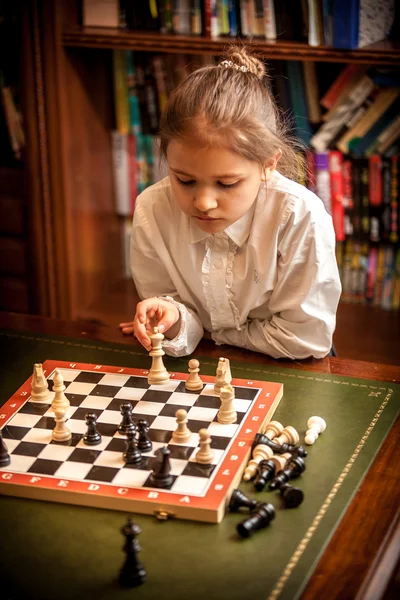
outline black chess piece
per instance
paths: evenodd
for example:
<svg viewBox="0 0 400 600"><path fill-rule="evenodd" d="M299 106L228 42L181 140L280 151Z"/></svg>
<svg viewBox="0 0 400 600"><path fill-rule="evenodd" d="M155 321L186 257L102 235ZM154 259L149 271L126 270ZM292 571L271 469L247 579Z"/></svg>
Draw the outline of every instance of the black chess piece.
<svg viewBox="0 0 400 600"><path fill-rule="evenodd" d="M287 483L285 483L280 486L280 493L284 502L286 508L294 508L299 506L303 502L304 496L303 491L296 487L292 486Z"/></svg>
<svg viewBox="0 0 400 600"><path fill-rule="evenodd" d="M118 428L118 432L126 436L128 432L136 433L136 426L133 420L132 412L133 408L131 402L123 402L120 407L120 409L122 416L122 420Z"/></svg>
<svg viewBox="0 0 400 600"><path fill-rule="evenodd" d="M123 454L123 458L126 464L138 464L141 460L141 453L137 446L137 442L135 437L135 433L131 431L127 432L126 448Z"/></svg>
<svg viewBox="0 0 400 600"><path fill-rule="evenodd" d="M251 450L252 454L254 449L258 444L263 444L269 446L274 452L276 454L290 453L296 456L306 457L307 453L306 449L302 446L298 446L291 444L286 443L280 444L275 441L270 439L263 434L257 433L253 441Z"/></svg>
<svg viewBox="0 0 400 600"><path fill-rule="evenodd" d="M234 489L231 496L228 509L233 512L239 511L241 507L242 508L246 508L251 511L255 509L257 505L257 500L251 499L245 495L242 491L238 489Z"/></svg>
<svg viewBox="0 0 400 600"><path fill-rule="evenodd" d="M161 461L152 472L150 476L150 485L154 487L161 488L169 488L172 484L173 478L170 474L170 458L169 460L170 451L167 447L163 447L157 452L161 457Z"/></svg>
<svg viewBox="0 0 400 600"><path fill-rule="evenodd" d="M257 530L267 527L271 521L275 518L275 510L272 504L264 503L260 503L254 511L252 512L250 517L241 522L237 526L237 531L242 538L248 538Z"/></svg>
<svg viewBox="0 0 400 600"><path fill-rule="evenodd" d="M267 483L273 479L276 473L276 466L274 462L268 459L267 460L263 460L259 462L257 473L253 481L255 489L258 491L262 491Z"/></svg>
<svg viewBox="0 0 400 600"><path fill-rule="evenodd" d="M140 419L137 426L138 430L138 442L137 446L141 452L151 452L153 445L150 439L148 434L149 426L148 421L144 419Z"/></svg>
<svg viewBox="0 0 400 600"><path fill-rule="evenodd" d="M6 445L3 439L3 437L0 429L0 467L4 467L9 465L11 461L10 455L9 455L7 446Z"/></svg>
<svg viewBox="0 0 400 600"><path fill-rule="evenodd" d="M138 525L134 524L131 518L128 518L126 525L120 530L126 539L123 549L126 554L126 558L119 575L119 582L122 587L135 587L142 584L146 581L147 575L143 565L138 558L138 553L140 552L141 548L136 536L142 532Z"/></svg>
<svg viewBox="0 0 400 600"><path fill-rule="evenodd" d="M282 484L287 483L290 479L294 479L301 475L305 470L305 462L303 458L299 456L290 459L284 469L279 472L273 480L269 483L269 489L272 490L279 489Z"/></svg>
<svg viewBox="0 0 400 600"><path fill-rule="evenodd" d="M85 416L87 427L87 431L83 437L84 444L89 445L97 445L101 442L102 438L96 427L97 415L94 413L87 413Z"/></svg>

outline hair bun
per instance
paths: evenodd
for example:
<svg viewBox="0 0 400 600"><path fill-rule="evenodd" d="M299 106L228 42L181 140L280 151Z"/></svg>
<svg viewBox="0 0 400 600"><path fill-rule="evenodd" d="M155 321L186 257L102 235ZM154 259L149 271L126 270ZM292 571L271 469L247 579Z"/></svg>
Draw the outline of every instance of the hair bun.
<svg viewBox="0 0 400 600"><path fill-rule="evenodd" d="M248 72L253 73L258 79L262 80L267 74L265 63L250 52L244 47L236 46L232 46L224 53L223 59L231 61L240 67L244 66Z"/></svg>

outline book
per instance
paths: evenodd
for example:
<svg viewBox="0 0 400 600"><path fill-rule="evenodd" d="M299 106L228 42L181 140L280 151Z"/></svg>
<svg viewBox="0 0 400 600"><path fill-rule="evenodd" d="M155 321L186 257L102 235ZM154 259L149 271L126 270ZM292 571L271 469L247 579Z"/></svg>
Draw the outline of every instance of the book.
<svg viewBox="0 0 400 600"><path fill-rule="evenodd" d="M373 305L377 306L381 306L382 292L383 283L385 264L385 249L383 246L379 246L377 249L376 270L375 283L372 300Z"/></svg>
<svg viewBox="0 0 400 600"><path fill-rule="evenodd" d="M321 14L321 6L319 0L308 0L308 44L313 47L318 46L324 43L324 37L323 28L321 28L322 15Z"/></svg>
<svg viewBox="0 0 400 600"><path fill-rule="evenodd" d="M333 11L333 44L334 48L353 49L363 47L384 39L388 36L392 24L394 19L394 0L335 0Z"/></svg>
<svg viewBox="0 0 400 600"><path fill-rule="evenodd" d="M318 82L316 72L316 66L314 61L305 61L302 63L303 67L303 76L308 110L308 114L310 122L315 125L321 123L321 109L319 99L319 93Z"/></svg>
<svg viewBox="0 0 400 600"><path fill-rule="evenodd" d="M400 219L399 217L400 213L399 208L399 155L390 156L390 176L391 180L390 185L390 201L391 215L390 224L389 241L395 244L399 243L399 223Z"/></svg>
<svg viewBox="0 0 400 600"><path fill-rule="evenodd" d="M361 68L362 70L363 74L365 70L359 65L355 64L349 64L341 71L339 75L333 82L325 93L320 100L321 105L325 108L328 109L332 108L334 104L339 97L345 86L351 85L352 82L355 76L359 74Z"/></svg>
<svg viewBox="0 0 400 600"><path fill-rule="evenodd" d="M315 176L316 195L322 200L326 210L330 214L332 214L331 199L330 177L329 168L329 154L326 152L317 152L314 154Z"/></svg>
<svg viewBox="0 0 400 600"><path fill-rule="evenodd" d="M293 110L294 125L296 136L307 145L309 144L312 134L310 126L307 104L305 93L302 66L301 61L286 61L286 71L289 89L292 110Z"/></svg>
<svg viewBox="0 0 400 600"><path fill-rule="evenodd" d="M360 156L365 154L368 148L394 119L400 114L400 96L386 109L367 132L361 137L353 138L349 143L349 147L353 155L357 155Z"/></svg>
<svg viewBox="0 0 400 600"><path fill-rule="evenodd" d="M335 0L333 10L333 47L339 49L352 49L358 47L359 11L360 5L360 0Z"/></svg>
<svg viewBox="0 0 400 600"><path fill-rule="evenodd" d="M353 225L354 211L353 193L352 182L352 161L348 159L344 159L342 168L343 178L343 198L344 220L344 232L345 238L353 236L354 232L354 223Z"/></svg>
<svg viewBox="0 0 400 600"><path fill-rule="evenodd" d="M133 51L125 51L126 67L127 89L129 113L129 131L136 134L141 133L141 127L139 103L137 93L136 78L136 74L133 55Z"/></svg>
<svg viewBox="0 0 400 600"><path fill-rule="evenodd" d="M118 0L83 0L82 5L82 23L84 27L106 27L119 28L119 4Z"/></svg>
<svg viewBox="0 0 400 600"><path fill-rule="evenodd" d="M114 98L116 127L121 134L126 134L129 132L130 124L128 100L128 87L126 73L125 50L113 50L113 69L114 91Z"/></svg>
<svg viewBox="0 0 400 600"><path fill-rule="evenodd" d="M366 301L371 304L374 299L375 286L377 270L378 250L376 246L371 246L369 252L368 260L367 283L365 297Z"/></svg>
<svg viewBox="0 0 400 600"><path fill-rule="evenodd" d="M383 156L381 159L382 161L382 199L380 223L381 227L381 237L384 242L388 242L390 238L391 224L391 186L392 182L391 167L391 158Z"/></svg>
<svg viewBox="0 0 400 600"><path fill-rule="evenodd" d="M275 40L277 36L276 27L275 15L274 0L264 0L263 7L264 5L264 33L266 40Z"/></svg>
<svg viewBox="0 0 400 600"><path fill-rule="evenodd" d="M389 147L400 137L400 114L390 122L376 138L365 151L365 155L368 156L375 153L384 154Z"/></svg>
<svg viewBox="0 0 400 600"><path fill-rule="evenodd" d="M396 310L400 308L400 246L396 251L396 255L394 263L393 289L392 294L392 309L396 309Z"/></svg>
<svg viewBox="0 0 400 600"><path fill-rule="evenodd" d="M382 174L382 158L378 155L374 155L369 158L369 202L370 208L369 212L370 230L369 238L371 242L381 242L381 220L383 195Z"/></svg>
<svg viewBox="0 0 400 600"><path fill-rule="evenodd" d="M114 194L115 208L116 213L121 216L129 216L131 213L131 202L129 180L129 161L128 138L128 133L123 133L114 129L111 133L111 147L113 171Z"/></svg>
<svg viewBox="0 0 400 600"><path fill-rule="evenodd" d="M389 245L385 247L385 253L383 275L380 306L386 310L390 310L392 307L392 301L394 284L395 272L395 251L393 245Z"/></svg>
<svg viewBox="0 0 400 600"><path fill-rule="evenodd" d="M369 161L365 158L359 159L360 163L360 202L359 206L360 218L360 232L362 240L368 240L370 232L370 217L369 194Z"/></svg>
<svg viewBox="0 0 400 600"><path fill-rule="evenodd" d="M343 186L343 175L342 171L343 155L338 151L330 151L328 155L330 182L331 206L331 211L336 240L340 241L344 241L345 237L344 226Z"/></svg>

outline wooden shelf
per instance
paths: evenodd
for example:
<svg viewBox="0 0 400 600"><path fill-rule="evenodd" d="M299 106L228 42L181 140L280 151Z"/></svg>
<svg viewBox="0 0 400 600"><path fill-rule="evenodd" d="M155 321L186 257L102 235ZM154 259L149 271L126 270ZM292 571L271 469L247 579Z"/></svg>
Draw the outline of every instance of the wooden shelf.
<svg viewBox="0 0 400 600"><path fill-rule="evenodd" d="M70 26L64 30L62 38L65 46L117 49L125 49L154 52L197 54L220 54L223 50L235 38L224 38L212 39L203 37L167 35L156 33L128 31L116 29ZM329 62L393 65L400 65L400 42L394 42L386 40L361 49L353 50L341 50L325 46L312 47L304 43L281 40L276 42L244 38L242 41L264 55L268 59L316 61Z"/></svg>

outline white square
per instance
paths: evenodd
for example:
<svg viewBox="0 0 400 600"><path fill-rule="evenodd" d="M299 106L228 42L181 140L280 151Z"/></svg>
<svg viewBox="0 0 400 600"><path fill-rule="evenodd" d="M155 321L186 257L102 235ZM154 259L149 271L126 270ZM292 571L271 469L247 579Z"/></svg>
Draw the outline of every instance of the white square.
<svg viewBox="0 0 400 600"><path fill-rule="evenodd" d="M173 392L165 404L176 404L186 406L191 406L195 403L199 396L195 394L184 393L178 392Z"/></svg>
<svg viewBox="0 0 400 600"><path fill-rule="evenodd" d="M212 448L213 452L214 452L214 456L210 464L215 465L216 465L220 462L222 458L225 453L225 450ZM189 462L196 462L196 455L198 451L197 449L191 456L189 460Z"/></svg>
<svg viewBox="0 0 400 600"><path fill-rule="evenodd" d="M235 398L234 401L234 407L237 412L243 412L243 413L247 412L252 404L253 401Z"/></svg>
<svg viewBox="0 0 400 600"><path fill-rule="evenodd" d="M99 409L103 409L107 408L112 401L112 398L108 397L96 396L91 396L89 395L80 405L80 407L86 408Z"/></svg>
<svg viewBox="0 0 400 600"><path fill-rule="evenodd" d="M183 444L180 444L175 442L171 439L169 443L169 444L173 445L193 447L197 447L199 444L199 434L197 433L192 432L191 439Z"/></svg>
<svg viewBox="0 0 400 600"><path fill-rule="evenodd" d="M119 471L113 479L112 484L115 485L133 488L138 488L142 487L149 476L151 471L135 469L128 468L124 468Z"/></svg>
<svg viewBox="0 0 400 600"><path fill-rule="evenodd" d="M97 384L85 382L73 382L66 388L65 393L70 394L82 395L87 396L91 393L96 386Z"/></svg>
<svg viewBox="0 0 400 600"><path fill-rule="evenodd" d="M48 429L33 428L23 437L23 441L30 442L45 444L49 444L52 439L52 430Z"/></svg>
<svg viewBox="0 0 400 600"><path fill-rule="evenodd" d="M149 389L152 390L163 391L174 392L180 383L181 382L175 379L171 379L166 383L161 385L159 384L150 385Z"/></svg>
<svg viewBox="0 0 400 600"><path fill-rule="evenodd" d="M210 435L213 436L213 435L221 437L227 437L232 438L235 434L237 430L238 426L237 424L223 424L216 422L212 422L207 429Z"/></svg>
<svg viewBox="0 0 400 600"><path fill-rule="evenodd" d="M161 448L166 446L166 444L161 442L152 442L152 450L148 452L142 452L142 455L145 456L156 456L158 450Z"/></svg>
<svg viewBox="0 0 400 600"><path fill-rule="evenodd" d="M30 398L30 403L33 404L47 404L51 405L52 402L54 398L55 394L52 390L51 392L47 393L49 394L43 399L39 400L34 400Z"/></svg>
<svg viewBox="0 0 400 600"><path fill-rule="evenodd" d="M72 433L82 434L86 433L87 427L86 422L81 420L75 419L69 419L67 423L68 428L69 428Z"/></svg>
<svg viewBox="0 0 400 600"><path fill-rule="evenodd" d="M33 428L36 424L41 418L41 415L35 415L20 413L18 413L12 417L8 423L8 425L23 427Z"/></svg>
<svg viewBox="0 0 400 600"><path fill-rule="evenodd" d="M181 475L181 476L177 478L171 488L171 491L177 493L194 496L203 496L207 487L209 480L208 478L201 477L197 477Z"/></svg>
<svg viewBox="0 0 400 600"><path fill-rule="evenodd" d="M116 411L110 410L104 410L98 418L97 421L99 423L106 423L110 424L119 425L122 419L122 417L120 413Z"/></svg>
<svg viewBox="0 0 400 600"><path fill-rule="evenodd" d="M53 444L49 444L44 448L38 456L40 458L58 461L66 461L76 448L72 446Z"/></svg>
<svg viewBox="0 0 400 600"><path fill-rule="evenodd" d="M21 441L22 440L12 439L3 439L4 442L6 446L8 453L11 454L16 447L17 446L18 446Z"/></svg>
<svg viewBox="0 0 400 600"><path fill-rule="evenodd" d="M163 408L164 404L160 402L139 401L137 405L133 409L132 414L138 413L139 414L154 415L158 415Z"/></svg>
<svg viewBox="0 0 400 600"><path fill-rule="evenodd" d="M170 464L171 468L170 473L173 475L180 476L184 469L186 468L187 464L187 460L178 459L174 458L170 458Z"/></svg>
<svg viewBox="0 0 400 600"><path fill-rule="evenodd" d="M121 452L110 451L104 450L96 459L93 464L98 466L102 466L114 468L118 468L119 469L124 467L125 463L123 459L123 453Z"/></svg>
<svg viewBox="0 0 400 600"><path fill-rule="evenodd" d="M71 382L83 371L79 370L63 368L59 368L59 371L62 377L65 382ZM54 377L55 371L53 371L51 375L50 374L49 379L54 379Z"/></svg>
<svg viewBox="0 0 400 600"><path fill-rule="evenodd" d="M94 446L93 447L94 450L104 450L108 445L113 438L109 436L102 436L102 439L100 443ZM84 443L83 438L81 438L76 446L78 448L83 448L88 449L88 445Z"/></svg>
<svg viewBox="0 0 400 600"><path fill-rule="evenodd" d="M61 478L66 479L83 480L86 476L92 467L92 464L71 461L67 461L61 465L54 475Z"/></svg>
<svg viewBox="0 0 400 600"><path fill-rule="evenodd" d="M114 386L121 387L129 380L131 376L130 375L118 374L113 374L107 373L103 378L101 381L101 385L110 385Z"/></svg>
<svg viewBox="0 0 400 600"><path fill-rule="evenodd" d="M206 384L200 394L201 395L213 396L218 397L218 395L214 390L214 384Z"/></svg>
<svg viewBox="0 0 400 600"><path fill-rule="evenodd" d="M157 416L156 418L150 426L150 429L159 429L169 431L174 431L177 427L176 420L174 417L162 416Z"/></svg>
<svg viewBox="0 0 400 600"><path fill-rule="evenodd" d="M147 389L138 388L134 388L124 387L125 388L121 388L115 396L116 399L125 400L136 400L136 401L141 399L147 390Z"/></svg>
<svg viewBox="0 0 400 600"><path fill-rule="evenodd" d="M36 457L32 457L28 456L13 454L11 458L11 463L7 466L0 469L0 471L3 470L14 472L19 472L26 473L36 460Z"/></svg>
<svg viewBox="0 0 400 600"><path fill-rule="evenodd" d="M192 407L188 412L188 419L204 421L209 421L210 423L214 419L218 412L218 409L215 409L203 407Z"/></svg>
<svg viewBox="0 0 400 600"><path fill-rule="evenodd" d="M66 413L66 419L68 419L72 417L72 416L76 411L78 407L74 406L69 406ZM44 414L43 416L45 417L49 417L53 418L55 417L54 410L50 407Z"/></svg>

